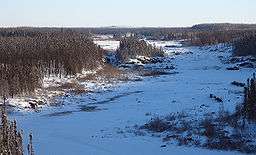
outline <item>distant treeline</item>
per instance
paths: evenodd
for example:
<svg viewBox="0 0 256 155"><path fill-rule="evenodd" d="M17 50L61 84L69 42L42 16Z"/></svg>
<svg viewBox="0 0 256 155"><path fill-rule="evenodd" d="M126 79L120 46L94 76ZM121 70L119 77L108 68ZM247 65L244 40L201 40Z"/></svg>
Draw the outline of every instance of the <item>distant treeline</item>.
<svg viewBox="0 0 256 155"><path fill-rule="evenodd" d="M88 38L88 35L70 31L54 31L36 32L29 30L22 30L9 31L9 29L5 29L0 32L0 95L6 97L24 93L33 92L36 88L41 87L43 78L50 75L61 76L73 75L77 73L81 73L83 69L88 70L94 69L103 63L104 51L94 44L91 39Z"/></svg>
<svg viewBox="0 0 256 155"><path fill-rule="evenodd" d="M162 28L161 27L155 28L144 27L140 28L127 28L113 27L91 28L87 28L83 30L95 34L109 34L113 35L115 39L121 39L127 34L132 34L138 38L142 39L147 38L145 39L158 40L185 40L188 44L193 45L199 46L216 44L221 43L233 43L238 40L244 37L256 32L256 24L237 24L222 23L218 24L201 24L195 25L191 27L182 27L170 28L166 27ZM78 29L81 31L83 29Z"/></svg>
<svg viewBox="0 0 256 155"><path fill-rule="evenodd" d="M147 44L144 40L138 40L138 39L134 37L130 37L128 38L124 38L121 40L119 49L117 51L117 58L122 62L124 62L130 59L136 58L138 56L155 57L160 57L164 56L164 52L162 50L152 46L152 45Z"/></svg>
<svg viewBox="0 0 256 155"><path fill-rule="evenodd" d="M90 28L81 29L77 29L77 30L90 32L94 34L109 34L114 35L117 39L126 34L131 33L140 38L144 38L156 40L163 40L184 39L188 39L193 41L192 43L196 45L212 44L225 42L230 41L240 35L244 33L248 33L256 30L256 24L237 24L222 23L218 24L201 24L195 25L191 27L154 27L129 28L115 27Z"/></svg>
<svg viewBox="0 0 256 155"><path fill-rule="evenodd" d="M256 32L256 24L238 24L220 23L218 24L201 24L195 25L191 27L143 27L139 28L119 27L110 27L88 28L46 28L48 27L42 28L27 27L19 28L0 28L0 36L34 36L39 33L56 32L68 32L70 31L82 34L93 35L91 34L113 35L115 39L120 39L127 34L130 33L139 38L143 39L145 38L155 40L171 40L186 39L190 41L194 45L200 45L220 43L231 41L245 33Z"/></svg>

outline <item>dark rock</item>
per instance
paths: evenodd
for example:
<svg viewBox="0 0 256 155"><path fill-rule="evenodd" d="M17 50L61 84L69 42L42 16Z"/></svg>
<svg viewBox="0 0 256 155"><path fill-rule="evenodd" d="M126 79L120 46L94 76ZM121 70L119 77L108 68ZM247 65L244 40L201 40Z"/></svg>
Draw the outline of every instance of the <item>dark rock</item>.
<svg viewBox="0 0 256 155"><path fill-rule="evenodd" d="M236 66L232 67L225 68L228 70L240 70L240 68Z"/></svg>
<svg viewBox="0 0 256 155"><path fill-rule="evenodd" d="M29 102L30 108L35 109L38 107L38 104L34 102Z"/></svg>
<svg viewBox="0 0 256 155"><path fill-rule="evenodd" d="M136 59L139 60L142 64L146 64L150 63L150 59L146 59L138 58Z"/></svg>
<svg viewBox="0 0 256 155"><path fill-rule="evenodd" d="M137 65L133 66L133 69L137 70L141 70L145 68L144 67L143 65Z"/></svg>
<svg viewBox="0 0 256 155"><path fill-rule="evenodd" d="M245 63L240 63L239 65L240 67L249 68L254 68L254 67L253 63L247 62L243 62Z"/></svg>
<svg viewBox="0 0 256 155"><path fill-rule="evenodd" d="M166 45L165 48L175 48L179 46L173 45Z"/></svg>
<svg viewBox="0 0 256 155"><path fill-rule="evenodd" d="M230 84L240 87L244 87L245 85L245 83L237 82L238 81L234 81Z"/></svg>
<svg viewBox="0 0 256 155"><path fill-rule="evenodd" d="M166 66L165 69L169 69L172 70L176 68L173 66Z"/></svg>
<svg viewBox="0 0 256 155"><path fill-rule="evenodd" d="M216 96L212 94L210 94L210 98L211 98L218 102L223 102L223 98L222 100L221 98Z"/></svg>
<svg viewBox="0 0 256 155"><path fill-rule="evenodd" d="M191 52L186 52L186 54L193 54L193 52L189 51Z"/></svg>
<svg viewBox="0 0 256 155"><path fill-rule="evenodd" d="M167 146L165 145L161 145L162 148Z"/></svg>
<svg viewBox="0 0 256 155"><path fill-rule="evenodd" d="M223 100L221 98L217 97L215 97L215 100L218 102L223 102Z"/></svg>
<svg viewBox="0 0 256 155"><path fill-rule="evenodd" d="M131 68L131 66L129 65L123 64L118 67L122 68Z"/></svg>
<svg viewBox="0 0 256 155"><path fill-rule="evenodd" d="M240 57L234 57L229 60L231 64L232 63L238 63L244 61L244 59Z"/></svg>
<svg viewBox="0 0 256 155"><path fill-rule="evenodd" d="M256 62L256 58L249 58L249 61L254 62Z"/></svg>
<svg viewBox="0 0 256 155"><path fill-rule="evenodd" d="M214 95L212 94L210 94L210 98L213 98Z"/></svg>
<svg viewBox="0 0 256 155"><path fill-rule="evenodd" d="M159 58L155 57L156 58L151 58L150 61L150 63L154 63L152 64L158 63L162 63L164 61L163 58Z"/></svg>

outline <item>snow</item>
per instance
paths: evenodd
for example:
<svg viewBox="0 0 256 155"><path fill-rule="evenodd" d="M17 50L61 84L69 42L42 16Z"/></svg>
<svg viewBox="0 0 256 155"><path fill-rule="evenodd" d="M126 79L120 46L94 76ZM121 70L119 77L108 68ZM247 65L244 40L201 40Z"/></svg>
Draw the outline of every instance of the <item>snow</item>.
<svg viewBox="0 0 256 155"><path fill-rule="evenodd" d="M100 38L102 39L94 39L94 43L99 46L105 50L110 51L115 51L119 48L120 44L120 41L114 40L106 40L105 37ZM180 47L183 45L178 41L157 41L149 40L145 40L147 43L158 48L162 48L167 51L172 48L173 49L172 47ZM179 50L178 48L177 50Z"/></svg>
<svg viewBox="0 0 256 155"><path fill-rule="evenodd" d="M83 82L79 82L78 79L80 78L84 78L89 75L93 75L97 73L97 71L103 69L100 65L97 69L91 70L84 70L80 73L76 74L78 75L65 77L65 76L60 77L55 75L51 75L48 77L44 77L43 81L42 82L42 88L40 88L36 89L34 93L29 94L25 94L18 96L14 96L13 98L9 98L6 100L6 104L10 106L18 108L19 110L30 111L34 109L31 109L31 104L33 104L37 106L38 109L43 108L50 105L50 103L54 101L53 100L59 96L68 95L70 90L62 89L58 88L65 84L70 83L78 84L82 85L86 88L85 89L93 91L94 90L106 88L112 86L112 84L106 84L106 82L101 80L96 81L94 80ZM3 100L0 99L0 104L3 104Z"/></svg>
<svg viewBox="0 0 256 155"><path fill-rule="evenodd" d="M181 41L160 41L150 40L146 40L147 43L154 46L158 48L162 48L175 47L180 47L183 45L179 42Z"/></svg>
<svg viewBox="0 0 256 155"><path fill-rule="evenodd" d="M128 63L136 64L139 65L143 65L143 62L142 64L141 60L146 61L150 60L150 58L145 56L135 56L137 57L133 59L129 59Z"/></svg>
<svg viewBox="0 0 256 155"><path fill-rule="evenodd" d="M94 40L108 40L113 39L113 35L94 35L92 36Z"/></svg>
<svg viewBox="0 0 256 155"><path fill-rule="evenodd" d="M120 44L120 41L110 40L96 40L93 42L105 50L110 51L115 51L119 48Z"/></svg>
<svg viewBox="0 0 256 155"><path fill-rule="evenodd" d="M233 111L237 103L242 102L242 93L243 89L229 84L233 81L239 81L243 82L254 73L254 69L242 69L238 71L229 71L225 69L230 64L224 64L220 58L225 59L231 55L231 48L220 45L219 46L199 47L174 47L166 49L166 53L173 53L179 51L180 55L173 55L170 64L175 64L177 74L171 74L155 77L144 77L142 81L130 82L124 83L105 89L98 89L98 92L84 94L59 97L60 106L47 108L38 113L30 112L14 112L11 116L16 119L18 123L24 130L24 137L31 131L34 135L34 144L35 150L37 155L50 154L73 154L118 155L139 155L143 154L152 155L159 154L190 155L209 154L218 155L241 154L237 152L217 151L191 147L180 147L169 143L165 148L160 147L165 144L160 138L148 135L138 136L126 131L132 130L134 125L142 125L148 121L154 116L163 116L173 112L181 112L183 111L193 113L199 117L205 113L218 112L219 108L221 104L209 98L209 93L223 98L223 105L226 110ZM97 111L85 111L83 108L96 106ZM156 42L157 46L163 47L168 43ZM90 87L95 87L94 83L86 83ZM225 52L221 52L214 49L220 49Z"/></svg>

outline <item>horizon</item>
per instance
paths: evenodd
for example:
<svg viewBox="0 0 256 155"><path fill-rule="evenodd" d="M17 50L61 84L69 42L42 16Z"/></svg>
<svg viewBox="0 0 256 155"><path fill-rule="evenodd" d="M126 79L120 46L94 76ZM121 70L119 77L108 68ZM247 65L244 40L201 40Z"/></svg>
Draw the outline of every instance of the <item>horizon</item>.
<svg viewBox="0 0 256 155"><path fill-rule="evenodd" d="M63 0L49 0L39 1L27 0L25 1L11 0L2 2L0 7L1 11L0 18L1 22L0 27L80 27L78 28L85 27L91 28L100 27L109 27L113 26L118 27L188 27L202 23L233 23L256 24L256 1L250 0L224 0L226 1L218 0L213 1L207 0L198 0L190 1L182 0L178 1L172 0L161 0L157 1L151 0L144 0L138 1L132 0L128 1L120 0L113 0L103 1L97 0L93 1L85 0L77 0L73 1Z"/></svg>
<svg viewBox="0 0 256 155"><path fill-rule="evenodd" d="M221 23L199 23L193 24L189 26L182 26L178 27L172 26L114 26L116 25L108 26L100 26L90 27L82 26L84 27L70 26L25 26L27 25L23 26L4 26L0 27L1 28L75 28L73 29L78 28L128 28L126 29L132 28L130 29L136 28L134 29L141 28L190 28L194 26L199 25L210 24L208 25L215 24L223 24L240 25L256 25L256 23L232 23L225 22Z"/></svg>

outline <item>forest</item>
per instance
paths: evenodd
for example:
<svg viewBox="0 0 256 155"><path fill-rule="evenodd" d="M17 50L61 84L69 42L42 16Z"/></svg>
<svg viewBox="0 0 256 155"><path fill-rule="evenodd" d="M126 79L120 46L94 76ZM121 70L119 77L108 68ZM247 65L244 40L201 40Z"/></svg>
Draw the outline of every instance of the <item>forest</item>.
<svg viewBox="0 0 256 155"><path fill-rule="evenodd" d="M28 30L26 31L21 30L17 31L5 31L1 33L0 40L0 83L1 87L0 94L5 98L9 96L13 97L15 95L20 94L24 94L32 92L37 88L41 87L43 78L48 77L52 75L61 77L62 76L66 76L75 75L76 73L80 73L84 70L91 70L103 65L103 61L104 51L94 44L90 38L85 34L69 31L55 32L51 31L47 32L35 32Z"/></svg>

